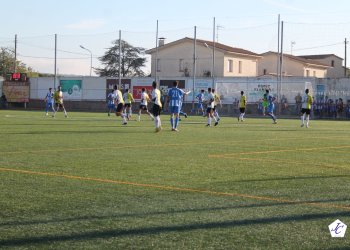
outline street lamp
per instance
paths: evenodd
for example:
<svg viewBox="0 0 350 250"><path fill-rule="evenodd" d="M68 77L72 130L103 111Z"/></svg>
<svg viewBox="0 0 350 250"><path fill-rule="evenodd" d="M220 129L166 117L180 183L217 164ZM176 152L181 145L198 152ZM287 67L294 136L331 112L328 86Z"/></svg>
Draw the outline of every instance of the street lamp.
<svg viewBox="0 0 350 250"><path fill-rule="evenodd" d="M80 48L81 48L88 51L90 54L90 77L92 74L92 52L88 49L81 45L80 44Z"/></svg>

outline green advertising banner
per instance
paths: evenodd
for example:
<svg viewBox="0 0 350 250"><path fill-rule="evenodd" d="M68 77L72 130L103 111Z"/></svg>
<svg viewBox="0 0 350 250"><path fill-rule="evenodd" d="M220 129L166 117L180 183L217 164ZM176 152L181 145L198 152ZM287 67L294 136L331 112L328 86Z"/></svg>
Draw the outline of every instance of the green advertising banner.
<svg viewBox="0 0 350 250"><path fill-rule="evenodd" d="M60 80L60 85L65 99L81 99L82 97L82 80Z"/></svg>

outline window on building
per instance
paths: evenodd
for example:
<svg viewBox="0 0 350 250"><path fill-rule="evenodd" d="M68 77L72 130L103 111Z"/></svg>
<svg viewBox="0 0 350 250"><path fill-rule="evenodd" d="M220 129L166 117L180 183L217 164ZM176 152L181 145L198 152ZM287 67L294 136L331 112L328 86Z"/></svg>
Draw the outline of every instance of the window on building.
<svg viewBox="0 0 350 250"><path fill-rule="evenodd" d="M267 75L267 69L264 69L263 71L263 75Z"/></svg>
<svg viewBox="0 0 350 250"><path fill-rule="evenodd" d="M184 59L179 59L179 72L184 72Z"/></svg>
<svg viewBox="0 0 350 250"><path fill-rule="evenodd" d="M335 64L333 59L331 62L331 67L334 67L334 63Z"/></svg>
<svg viewBox="0 0 350 250"><path fill-rule="evenodd" d="M229 59L228 62L228 72L233 72L233 60Z"/></svg>
<svg viewBox="0 0 350 250"><path fill-rule="evenodd" d="M239 61L238 73L241 74L242 72L242 61Z"/></svg>
<svg viewBox="0 0 350 250"><path fill-rule="evenodd" d="M160 72L161 70L161 66L160 59L157 59L157 72Z"/></svg>
<svg viewBox="0 0 350 250"><path fill-rule="evenodd" d="M308 70L306 70L306 77L310 77L310 71Z"/></svg>

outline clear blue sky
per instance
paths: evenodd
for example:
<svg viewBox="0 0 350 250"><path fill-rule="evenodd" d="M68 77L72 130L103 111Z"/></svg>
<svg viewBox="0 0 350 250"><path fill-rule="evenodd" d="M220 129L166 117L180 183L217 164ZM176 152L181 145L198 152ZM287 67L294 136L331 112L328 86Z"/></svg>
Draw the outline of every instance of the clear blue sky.
<svg viewBox="0 0 350 250"><path fill-rule="evenodd" d="M258 53L262 53L271 50L277 51L277 17L279 13L285 24L284 48L286 53L293 51L293 55L331 53L344 58L344 37L350 39L350 1L346 0L329 1L303 0L249 0L243 1L227 0L213 1L203 0L199 1L181 0L176 1L156 0L143 1L91 0L62 0L58 1L48 0L18 0L15 5L12 1L2 1L0 20L1 24L0 41L0 47L14 47L14 35L18 34L18 58L29 66L40 72L53 73L54 41L54 34L58 34L58 69L60 74L70 74L85 75L89 74L90 61L88 53L78 46L82 45L91 50L93 54L93 66L98 68L99 64L97 57L102 55L107 47L111 46L111 41L118 38L118 30L122 30L122 38L135 46L139 46L148 49L155 46L156 20L159 20L159 35L167 38L166 42L177 40L186 36L193 37L193 27L198 25L197 38L212 40L212 18L216 16L216 24L220 26L218 32L218 38L219 42L232 46L243 48ZM149 66L145 70L149 72Z"/></svg>

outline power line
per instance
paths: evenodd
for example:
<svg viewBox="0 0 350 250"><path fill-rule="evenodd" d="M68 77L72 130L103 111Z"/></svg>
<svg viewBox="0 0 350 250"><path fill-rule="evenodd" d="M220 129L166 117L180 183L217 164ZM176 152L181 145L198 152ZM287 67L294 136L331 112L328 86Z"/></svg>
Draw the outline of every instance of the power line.
<svg viewBox="0 0 350 250"><path fill-rule="evenodd" d="M323 45L311 47L306 48L294 49L294 51L308 50L313 49L321 48L325 47L329 47L339 45L344 43L342 41L341 43L337 43L325 45Z"/></svg>

